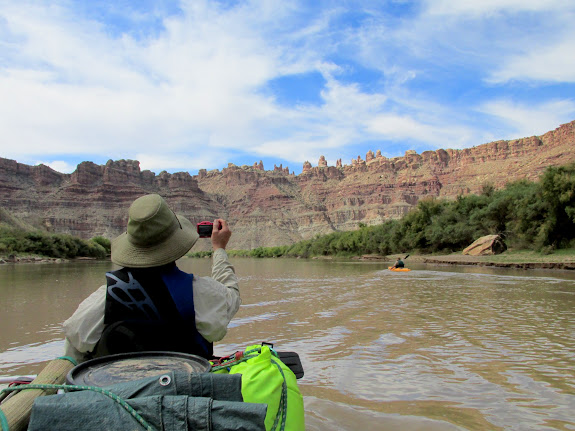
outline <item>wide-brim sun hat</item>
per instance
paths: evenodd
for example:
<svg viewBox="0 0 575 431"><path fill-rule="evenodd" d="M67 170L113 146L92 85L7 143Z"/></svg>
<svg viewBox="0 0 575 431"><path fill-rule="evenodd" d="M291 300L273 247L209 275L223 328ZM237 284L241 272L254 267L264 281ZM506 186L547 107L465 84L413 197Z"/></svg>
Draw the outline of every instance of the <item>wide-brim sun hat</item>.
<svg viewBox="0 0 575 431"><path fill-rule="evenodd" d="M115 264L125 267L141 268L165 265L182 257L191 249L199 237L193 224L181 215L176 215L169 207L164 199L159 194L149 194L136 199L130 207L127 231L120 235L111 242L111 259Z"/></svg>

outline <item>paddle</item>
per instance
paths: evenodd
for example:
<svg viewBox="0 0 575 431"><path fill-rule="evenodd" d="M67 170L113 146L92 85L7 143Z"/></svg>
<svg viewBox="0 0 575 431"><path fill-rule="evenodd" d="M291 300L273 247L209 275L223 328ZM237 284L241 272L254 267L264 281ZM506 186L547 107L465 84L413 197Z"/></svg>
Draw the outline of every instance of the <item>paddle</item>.
<svg viewBox="0 0 575 431"><path fill-rule="evenodd" d="M407 259L410 255L411 254L407 254L402 260L403 260ZM394 266L387 268L390 269L396 268L395 264ZM398 257L398 260L402 259L400 258L402 257ZM404 267L400 267L398 268L402 268Z"/></svg>
<svg viewBox="0 0 575 431"><path fill-rule="evenodd" d="M16 381L20 382L25 381L29 381L31 382L36 376L29 375L27 376L10 376L0 377L0 384L8 384Z"/></svg>

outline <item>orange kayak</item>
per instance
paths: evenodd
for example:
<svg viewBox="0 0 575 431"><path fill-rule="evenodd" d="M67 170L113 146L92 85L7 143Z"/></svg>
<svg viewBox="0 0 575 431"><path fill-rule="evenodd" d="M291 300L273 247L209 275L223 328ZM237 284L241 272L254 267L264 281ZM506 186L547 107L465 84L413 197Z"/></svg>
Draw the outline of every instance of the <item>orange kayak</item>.
<svg viewBox="0 0 575 431"><path fill-rule="evenodd" d="M393 271L402 272L406 272L411 270L408 268L404 268L406 267L400 268L388 267L389 270Z"/></svg>

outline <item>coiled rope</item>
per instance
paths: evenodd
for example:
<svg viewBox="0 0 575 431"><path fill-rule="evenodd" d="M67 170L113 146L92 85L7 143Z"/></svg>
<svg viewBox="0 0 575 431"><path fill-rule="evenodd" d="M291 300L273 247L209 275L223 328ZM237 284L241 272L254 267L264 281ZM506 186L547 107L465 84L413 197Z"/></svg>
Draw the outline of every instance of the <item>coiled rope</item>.
<svg viewBox="0 0 575 431"><path fill-rule="evenodd" d="M276 430L280 416L282 417L282 421L280 431L285 431L285 425L287 413L287 385L285 376L280 364L275 360L271 357L271 362L275 364L280 372L282 376L283 380L282 385L282 392L280 401L280 405L273 425L272 430Z"/></svg>

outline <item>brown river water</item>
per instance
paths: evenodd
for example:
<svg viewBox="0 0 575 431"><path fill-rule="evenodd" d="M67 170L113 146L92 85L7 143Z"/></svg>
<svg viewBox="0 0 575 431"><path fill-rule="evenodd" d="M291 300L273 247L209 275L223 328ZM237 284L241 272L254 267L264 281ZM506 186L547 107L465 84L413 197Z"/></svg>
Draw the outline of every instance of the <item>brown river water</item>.
<svg viewBox="0 0 575 431"><path fill-rule="evenodd" d="M413 265L410 273L395 273L387 270L388 262L375 262L281 259L232 259L241 283L242 307L231 323L227 337L215 346L216 354L225 355L262 341L273 342L277 350L298 351L305 369L305 377L297 382L304 397L307 430L575 430L575 274L569 272L494 270L483 268ZM106 262L85 263L0 265L0 377L37 373L47 361L61 355L63 346L61 324L83 299L104 282L104 273L113 266ZM181 269L201 275L209 275L210 260L185 258L178 263Z"/></svg>

